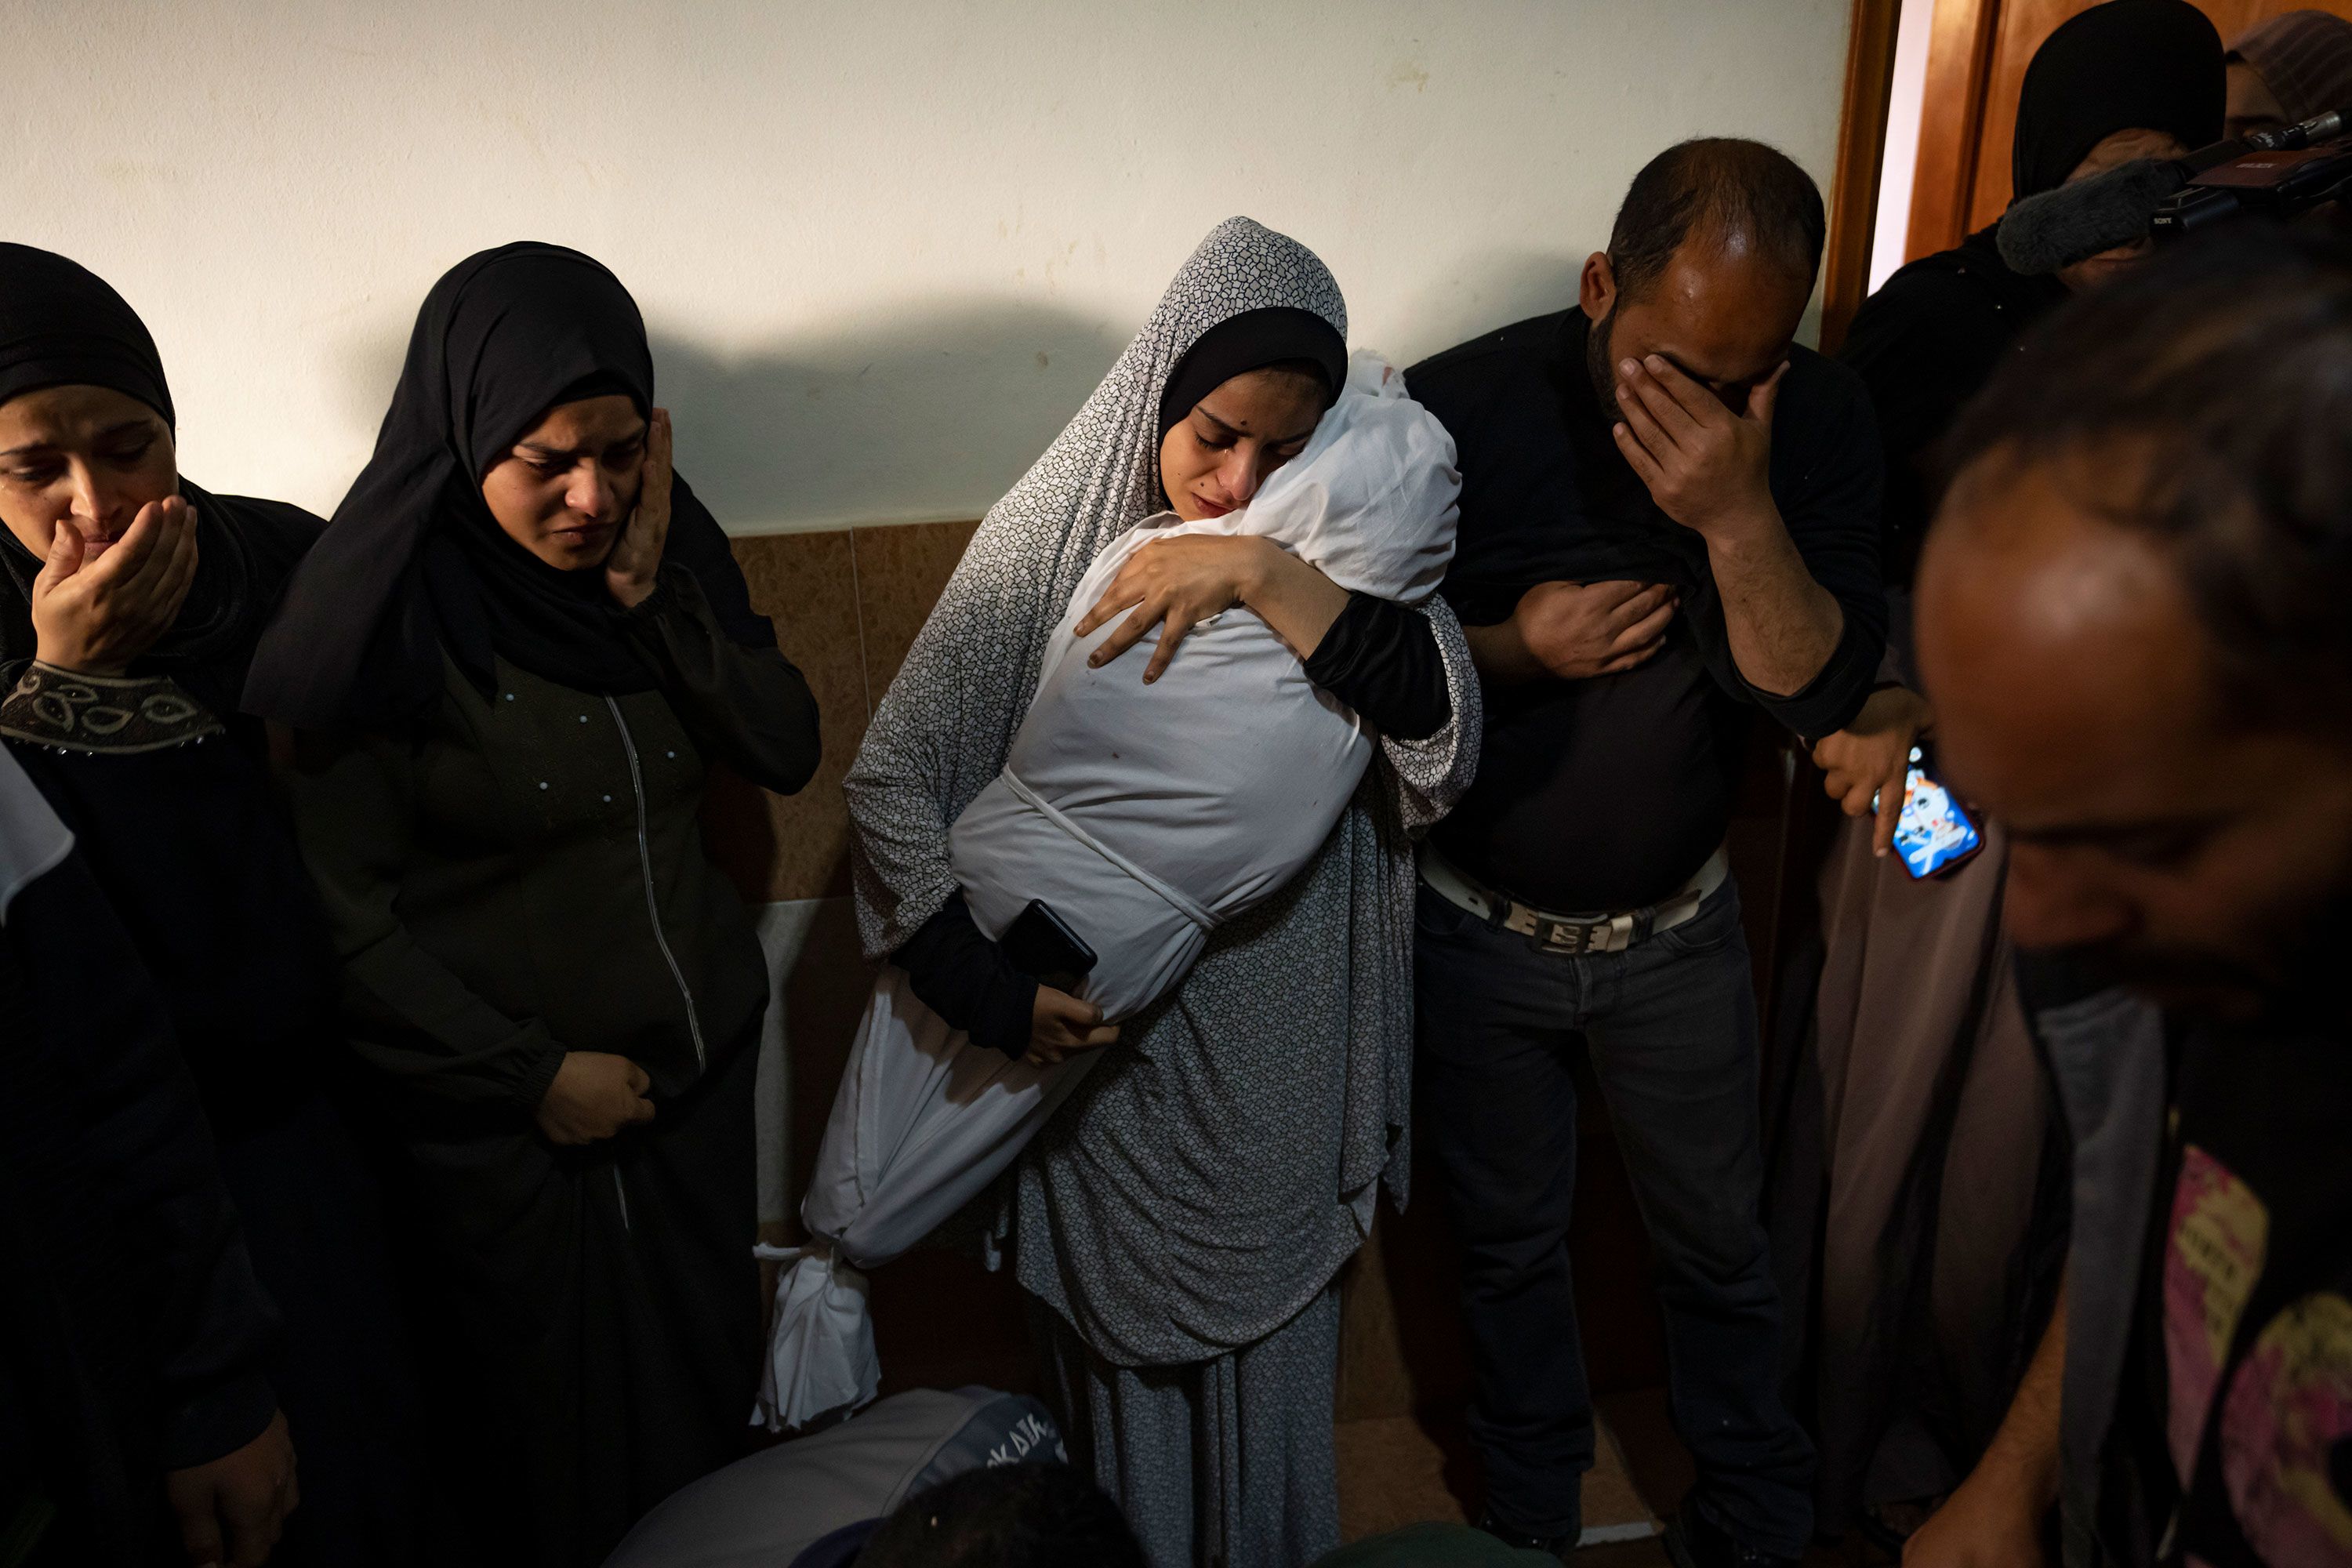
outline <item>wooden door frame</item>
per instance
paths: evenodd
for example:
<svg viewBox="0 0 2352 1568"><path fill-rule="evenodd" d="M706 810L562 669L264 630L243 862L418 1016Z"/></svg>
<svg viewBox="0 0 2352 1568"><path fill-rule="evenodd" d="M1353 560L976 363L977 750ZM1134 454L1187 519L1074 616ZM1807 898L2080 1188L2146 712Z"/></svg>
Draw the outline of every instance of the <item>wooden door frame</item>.
<svg viewBox="0 0 2352 1568"><path fill-rule="evenodd" d="M1823 298L1821 348L1833 353L1867 289L1870 257L1889 109L1901 0L1853 0L1839 136L1829 210L1822 273Z"/></svg>
<svg viewBox="0 0 2352 1568"><path fill-rule="evenodd" d="M1975 191L1987 99L2001 12L2000 0L1936 0L1924 86L1920 136L1906 236L1906 258L1927 255L1955 247L1967 236Z"/></svg>

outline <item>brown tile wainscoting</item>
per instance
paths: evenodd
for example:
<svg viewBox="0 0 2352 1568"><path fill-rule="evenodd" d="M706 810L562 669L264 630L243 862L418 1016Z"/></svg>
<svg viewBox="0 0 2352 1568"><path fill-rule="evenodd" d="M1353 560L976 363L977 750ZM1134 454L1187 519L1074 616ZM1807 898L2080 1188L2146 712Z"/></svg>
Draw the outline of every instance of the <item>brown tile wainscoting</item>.
<svg viewBox="0 0 2352 1568"><path fill-rule="evenodd" d="M808 678L821 710L824 758L811 785L793 797L775 797L732 778L715 788L708 830L712 851L752 903L827 897L848 893L848 820L841 785L872 714L978 524L969 521L899 525L736 538L732 542L757 611L774 619L780 647Z"/></svg>

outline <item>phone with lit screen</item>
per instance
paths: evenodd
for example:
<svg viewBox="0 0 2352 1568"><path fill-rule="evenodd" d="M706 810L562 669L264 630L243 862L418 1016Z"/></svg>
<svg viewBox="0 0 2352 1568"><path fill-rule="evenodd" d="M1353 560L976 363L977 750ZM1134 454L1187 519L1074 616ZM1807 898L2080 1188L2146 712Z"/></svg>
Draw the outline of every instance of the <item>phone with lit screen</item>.
<svg viewBox="0 0 2352 1568"><path fill-rule="evenodd" d="M1924 879L1948 872L1982 848L1982 835L1945 786L1927 771L1921 748L1910 750L1905 795L1894 837L1894 847L1912 878Z"/></svg>

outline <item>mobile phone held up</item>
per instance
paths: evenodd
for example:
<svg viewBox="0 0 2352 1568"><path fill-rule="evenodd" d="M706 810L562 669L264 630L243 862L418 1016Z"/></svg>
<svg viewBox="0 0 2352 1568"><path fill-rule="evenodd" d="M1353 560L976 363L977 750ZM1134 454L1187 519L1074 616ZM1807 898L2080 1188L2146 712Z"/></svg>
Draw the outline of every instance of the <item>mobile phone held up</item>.
<svg viewBox="0 0 2352 1568"><path fill-rule="evenodd" d="M1004 955L1015 969L1056 990L1075 994L1098 961L1096 952L1044 901L1032 900L1006 930L1001 942Z"/></svg>
<svg viewBox="0 0 2352 1568"><path fill-rule="evenodd" d="M1927 771L1921 748L1910 750L1905 795L1894 837L1894 847L1912 878L1924 879L1949 871L1982 848L1982 835L1944 785Z"/></svg>

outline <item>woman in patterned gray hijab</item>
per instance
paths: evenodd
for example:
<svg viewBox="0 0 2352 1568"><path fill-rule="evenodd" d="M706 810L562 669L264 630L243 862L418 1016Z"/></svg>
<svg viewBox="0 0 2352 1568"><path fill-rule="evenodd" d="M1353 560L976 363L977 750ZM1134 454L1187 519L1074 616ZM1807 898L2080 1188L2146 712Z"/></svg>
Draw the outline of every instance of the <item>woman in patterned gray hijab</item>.
<svg viewBox="0 0 2352 1568"><path fill-rule="evenodd" d="M1451 705L1443 728L1417 742L1390 737L1323 849L1284 891L1213 935L1177 993L1128 1023L1112 1052L1032 1145L1017 1170L1011 1207L1017 1279L1030 1294L1072 1444L1136 1522L1156 1565L1222 1559L1234 1568L1306 1562L1338 1542L1330 1420L1339 1339L1335 1273L1365 1237L1380 1183L1404 1199L1411 1064L1412 837L1440 817L1466 786L1478 751L1479 693L1459 624L1433 595L1410 613L1427 617ZM1164 504L1159 478L1161 394L1189 349L1219 322L1250 310L1311 310L1345 335L1344 302L1327 267L1294 240L1237 217L1214 229L1179 272L1156 310L1072 423L984 521L876 714L848 780L860 934L871 957L894 956L955 896L948 827L998 772L1033 691L1048 637L1097 552Z"/></svg>

